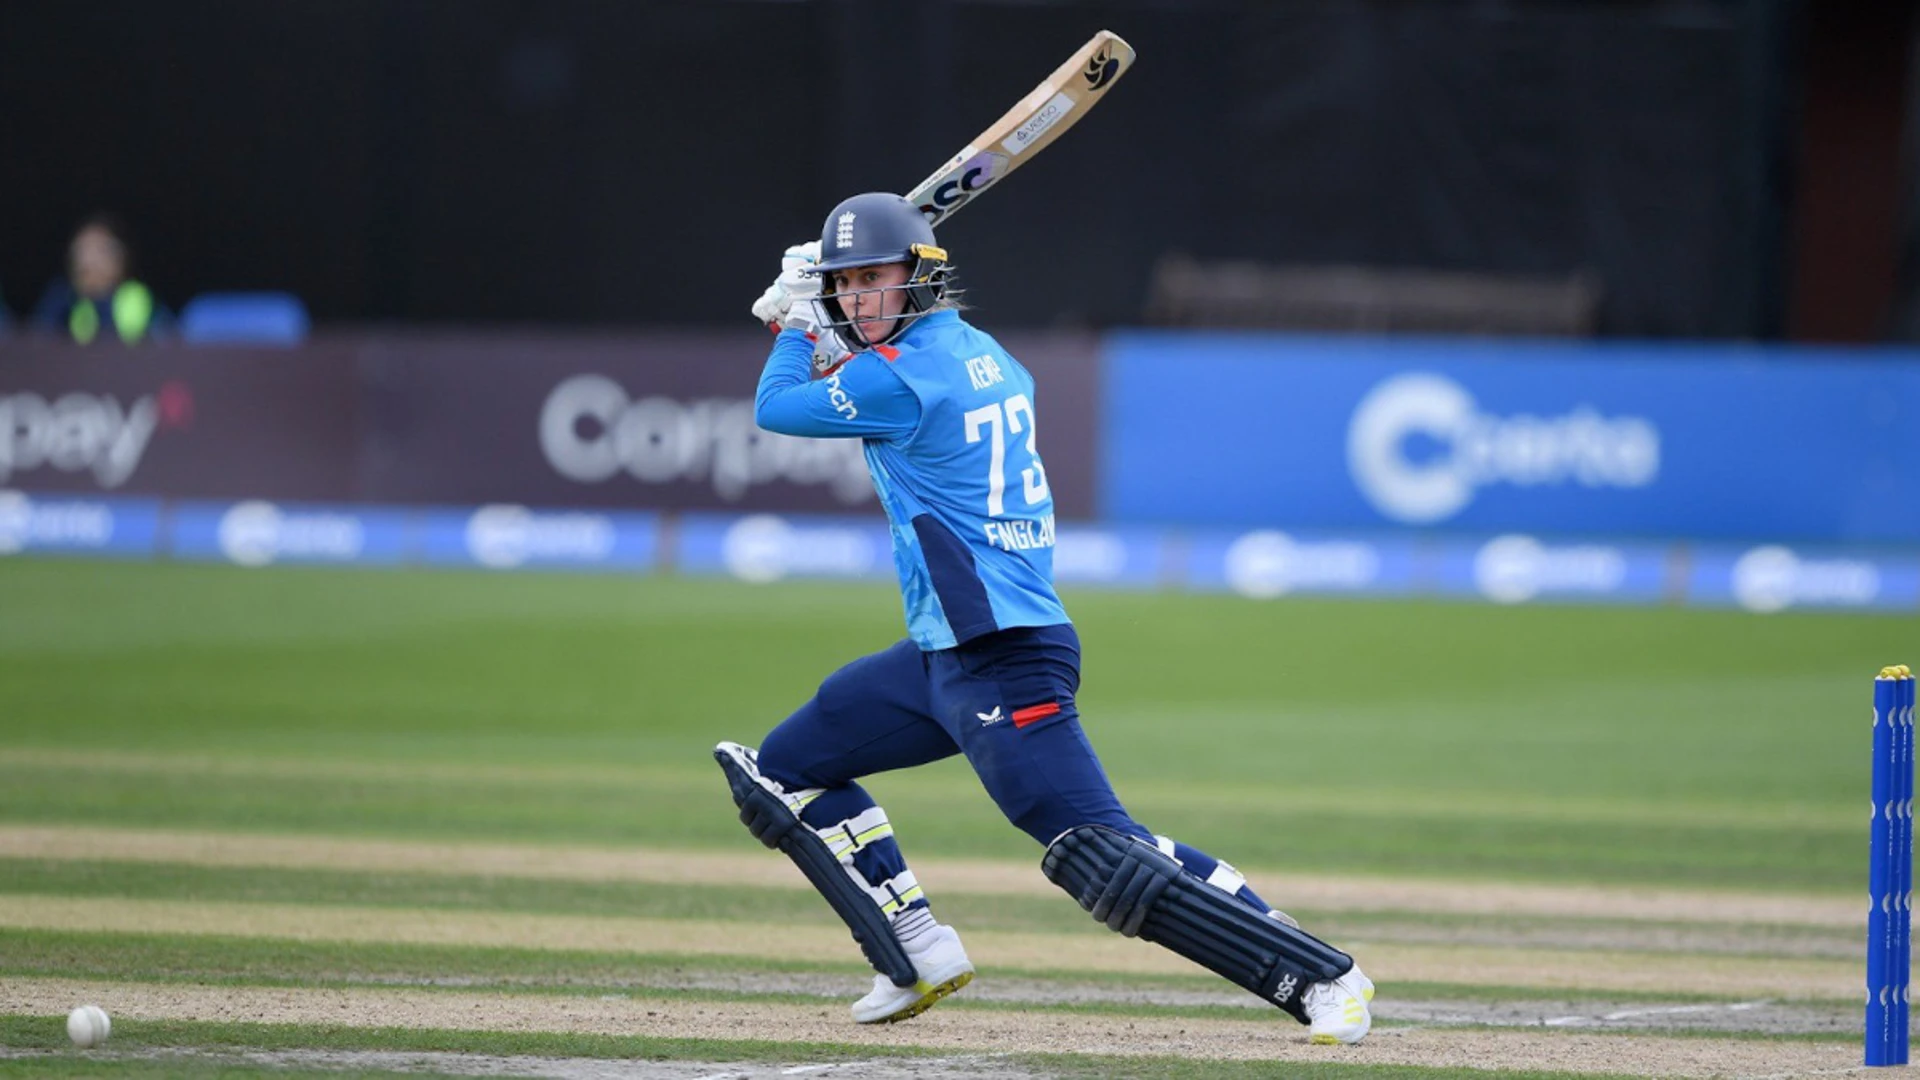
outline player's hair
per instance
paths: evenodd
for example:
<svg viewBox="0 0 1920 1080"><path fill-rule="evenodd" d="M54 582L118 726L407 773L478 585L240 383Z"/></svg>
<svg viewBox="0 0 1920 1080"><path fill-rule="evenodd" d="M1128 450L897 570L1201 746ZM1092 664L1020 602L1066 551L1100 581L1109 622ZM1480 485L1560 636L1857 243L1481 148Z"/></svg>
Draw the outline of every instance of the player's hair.
<svg viewBox="0 0 1920 1080"><path fill-rule="evenodd" d="M965 303L964 296L966 290L957 288L950 288L943 293L943 297L931 307L927 313L946 310L959 311L965 311L970 309L970 305Z"/></svg>

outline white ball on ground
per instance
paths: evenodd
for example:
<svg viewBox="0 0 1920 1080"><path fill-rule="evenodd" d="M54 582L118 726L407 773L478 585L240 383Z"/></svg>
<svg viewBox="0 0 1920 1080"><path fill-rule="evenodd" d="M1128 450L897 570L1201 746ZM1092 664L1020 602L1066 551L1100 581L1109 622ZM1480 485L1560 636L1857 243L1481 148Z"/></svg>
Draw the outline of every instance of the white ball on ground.
<svg viewBox="0 0 1920 1080"><path fill-rule="evenodd" d="M67 1029L71 1040L79 1048L90 1048L105 1043L110 1033L110 1020L107 1013L96 1005L88 1004L74 1008L68 1016Z"/></svg>

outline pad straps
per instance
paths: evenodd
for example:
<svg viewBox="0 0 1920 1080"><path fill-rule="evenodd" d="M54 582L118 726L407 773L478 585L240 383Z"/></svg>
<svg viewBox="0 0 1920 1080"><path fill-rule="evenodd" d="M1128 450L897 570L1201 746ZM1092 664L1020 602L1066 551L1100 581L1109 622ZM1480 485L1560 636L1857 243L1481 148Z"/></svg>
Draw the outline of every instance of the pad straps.
<svg viewBox="0 0 1920 1080"><path fill-rule="evenodd" d="M871 966L899 987L913 987L919 976L895 934L882 902L838 856L851 857L850 846L859 839L852 835L838 853L801 821L778 786L759 774L753 751L737 744L722 742L713 753L724 773L743 823L756 838L787 855L847 925ZM908 872L886 885L896 908L911 901L898 894L918 890ZM874 828L885 823L882 817Z"/></svg>
<svg viewBox="0 0 1920 1080"><path fill-rule="evenodd" d="M1307 985L1339 977L1353 967L1353 958L1317 938L1258 911L1189 872L1153 844L1101 825L1070 829L1051 842L1042 861L1043 873L1110 929L1156 943L1223 976L1307 1023L1302 998Z"/></svg>

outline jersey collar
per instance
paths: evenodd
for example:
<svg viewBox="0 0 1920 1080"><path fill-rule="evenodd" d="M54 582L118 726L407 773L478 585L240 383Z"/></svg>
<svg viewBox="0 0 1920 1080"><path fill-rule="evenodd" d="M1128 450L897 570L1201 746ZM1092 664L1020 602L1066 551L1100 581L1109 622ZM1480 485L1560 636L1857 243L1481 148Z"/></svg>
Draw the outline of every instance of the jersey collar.
<svg viewBox="0 0 1920 1080"><path fill-rule="evenodd" d="M911 348L920 346L919 338L922 334L936 328L949 325L958 321L960 315L955 309L948 308L931 312L918 318L898 337L889 343L897 347Z"/></svg>

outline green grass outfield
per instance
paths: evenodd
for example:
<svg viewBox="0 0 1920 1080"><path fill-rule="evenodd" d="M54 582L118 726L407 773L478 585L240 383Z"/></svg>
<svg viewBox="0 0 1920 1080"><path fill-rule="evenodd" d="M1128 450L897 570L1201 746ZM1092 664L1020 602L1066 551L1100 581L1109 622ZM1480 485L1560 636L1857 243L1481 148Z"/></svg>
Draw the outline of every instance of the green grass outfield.
<svg viewBox="0 0 1920 1080"><path fill-rule="evenodd" d="M683 578L211 567L0 559L0 830L33 826L684 851L770 858L741 831L709 750L722 737L755 742L837 665L900 637L898 596L885 585L814 583L761 586ZM1067 595L1086 647L1080 710L1126 803L1147 825L1264 872L1560 886L1637 887L1837 897L1864 893L1871 677L1883 664L1920 661L1920 617L1413 602L1287 600L1085 591ZM0 918L14 897L503 912L526 917L689 919L834 927L783 890L672 888L514 878L0 856ZM475 954L409 941L342 947L325 962L275 961L274 931L217 939L161 928L116 969L120 927L14 927L0 930L0 977L358 986L425 978L439 962L505 994L541 965L522 953L493 973ZM1038 849L1001 819L962 762L873 779L911 855L1038 865ZM956 896L949 917L983 929L1093 936L1082 914L1045 896ZM1387 941L1497 939L1475 915L1323 913L1320 924ZM553 1033L525 1053L812 1061L787 1042L671 1050ZM1840 959L1846 931L1750 930L1722 952ZM216 1022L131 1020L122 1046L252 1045ZM1636 926L1537 917L1527 932L1615 944ZM1045 1075L1127 1075L1122 1067L1073 1057L1018 1059ZM1359 1063L1327 1066L1337 1076L1450 1076L1450 1070ZM68 1069L66 1054L0 1061L0 1072ZM589 953L587 989L612 985L618 958ZM649 984L662 1003L734 992ZM291 1049L327 1041L294 1025L267 1041ZM40 1031L47 1018L15 1013L0 1032ZM857 957L798 970L857 976ZM1196 1023L1234 1010L1204 1001L1189 1008ZM773 1004L811 1000L806 986L765 995ZM715 958L714 971L752 970L750 959ZM138 1056L112 1064L130 1076L155 1066ZM1556 992L1517 985L1512 1000ZM434 1042L418 1030L389 1045Z"/></svg>
<svg viewBox="0 0 1920 1080"><path fill-rule="evenodd" d="M0 819L711 846L740 840L709 749L721 737L754 742L839 664L899 637L897 599L887 587L831 583L760 587L706 580L0 562L0 746L57 755L0 757ZM1304 600L1259 603L1224 597L1087 593L1069 597L1084 636L1084 721L1123 797L1149 825L1248 864L1399 874L1860 891L1872 676L1882 664L1920 657L1920 618ZM1030 858L1033 845L1004 824L961 762L875 781L914 851ZM200 768L141 769L143 754L191 755Z"/></svg>

